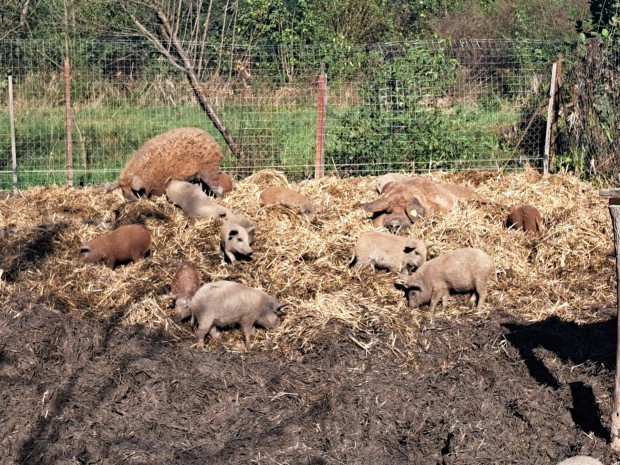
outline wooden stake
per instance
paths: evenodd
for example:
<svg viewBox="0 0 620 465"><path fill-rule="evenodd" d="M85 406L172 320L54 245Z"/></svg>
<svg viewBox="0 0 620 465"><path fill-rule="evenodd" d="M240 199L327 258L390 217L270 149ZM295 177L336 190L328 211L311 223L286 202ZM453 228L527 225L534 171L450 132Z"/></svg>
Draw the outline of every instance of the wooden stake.
<svg viewBox="0 0 620 465"><path fill-rule="evenodd" d="M317 133L315 157L315 178L318 179L324 177L324 153L325 131L325 118L327 94L327 77L325 71L325 65L322 63L320 74L318 80L318 91L317 114Z"/></svg>
<svg viewBox="0 0 620 465"><path fill-rule="evenodd" d="M543 158L543 174L549 174L550 157L551 137L552 128L554 117L554 112L556 88L556 81L557 63L554 63L552 67L552 72L550 88L550 95L549 99L547 117L546 134Z"/></svg>
<svg viewBox="0 0 620 465"><path fill-rule="evenodd" d="M611 422L611 448L620 452L620 189L604 189L599 192L601 196L609 198L609 208L612 221L616 260L617 292L617 336L616 359L616 367L614 393L614 399Z"/></svg>
<svg viewBox="0 0 620 465"><path fill-rule="evenodd" d="M10 74L8 77L9 117L11 146L12 161L13 183L13 188L14 192L17 192L18 188L17 170L16 147L15 129L14 106L12 76Z"/></svg>
<svg viewBox="0 0 620 465"><path fill-rule="evenodd" d="M73 186L73 167L72 144L72 137L71 133L72 129L71 104L70 99L70 72L69 59L64 59L64 71L65 93L65 100L66 120L65 124L66 128L66 159L67 181L67 186Z"/></svg>

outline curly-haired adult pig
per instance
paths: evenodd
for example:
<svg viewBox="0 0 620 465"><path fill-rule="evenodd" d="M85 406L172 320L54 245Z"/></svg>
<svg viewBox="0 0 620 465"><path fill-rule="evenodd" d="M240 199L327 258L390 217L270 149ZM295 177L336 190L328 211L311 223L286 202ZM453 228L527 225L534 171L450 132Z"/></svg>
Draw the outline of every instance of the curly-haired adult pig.
<svg viewBox="0 0 620 465"><path fill-rule="evenodd" d="M185 181L172 180L166 189L166 194L169 200L179 207L192 219L206 219L217 218L224 219L230 211L216 202L204 192L199 184L192 183Z"/></svg>
<svg viewBox="0 0 620 465"><path fill-rule="evenodd" d="M430 311L432 312L440 300L445 308L450 293L472 293L472 303L477 298L477 306L481 307L484 303L487 295L487 284L495 272L495 266L492 258L482 250L474 248L460 248L442 254L435 258L428 261L422 265L413 274L408 276L406 289L409 307L416 308L430 302Z"/></svg>
<svg viewBox="0 0 620 465"><path fill-rule="evenodd" d="M190 305L191 299L200 287L200 273L197 266L191 260L182 260L176 271L172 282L170 296L174 303L177 314L181 320L191 317Z"/></svg>
<svg viewBox="0 0 620 465"><path fill-rule="evenodd" d="M202 285L192 299L190 305L193 320L197 325L195 333L199 344L203 344L207 332L214 339L219 337L218 327L226 327L238 324L243 331L246 349L249 351L255 324L268 329L279 327L280 319L277 313L287 303L278 303L274 297L261 290L248 287L242 284L230 281L218 281Z"/></svg>
<svg viewBox="0 0 620 465"><path fill-rule="evenodd" d="M543 221L542 216L536 208L528 204L524 204L512 209L509 214L506 221L506 228L521 229L527 232L540 233L541 231Z"/></svg>
<svg viewBox="0 0 620 465"><path fill-rule="evenodd" d="M224 220L220 230L221 248L230 263L234 263L238 257L249 259L253 255L252 245L254 238L254 225L249 225L246 227L233 220Z"/></svg>
<svg viewBox="0 0 620 465"><path fill-rule="evenodd" d="M296 207L300 208L301 212L305 215L312 221L316 215L316 207L306 196L290 188L278 186L271 186L261 192L259 198L260 206L276 204L280 204L292 207Z"/></svg>
<svg viewBox="0 0 620 465"><path fill-rule="evenodd" d="M375 267L389 270L394 272L409 271L416 269L426 262L428 248L434 245L434 243L397 236L391 233L370 231L361 234L355 244L353 256L349 264L355 270L360 270L374 265Z"/></svg>
<svg viewBox="0 0 620 465"><path fill-rule="evenodd" d="M137 262L141 260L150 253L151 236L149 232L144 226L135 224L121 226L110 232L104 234L82 245L80 249L81 256L84 263L97 263L104 262L109 268L114 269L115 265L121 263L125 263L130 261Z"/></svg>
<svg viewBox="0 0 620 465"><path fill-rule="evenodd" d="M126 199L131 200L143 195L148 197L163 195L169 180L180 180L189 181L200 180L205 183L215 195L222 195L222 190L219 183L222 152L216 140L208 133L202 129L189 127L174 129L158 135L147 141L135 152L127 162L119 177L118 181L111 186L109 190L120 187Z"/></svg>

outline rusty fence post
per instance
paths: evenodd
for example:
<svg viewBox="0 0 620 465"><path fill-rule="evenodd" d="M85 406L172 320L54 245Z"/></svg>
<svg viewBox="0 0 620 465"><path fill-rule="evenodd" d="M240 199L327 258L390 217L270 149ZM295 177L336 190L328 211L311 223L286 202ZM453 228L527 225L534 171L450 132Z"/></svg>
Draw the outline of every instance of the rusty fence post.
<svg viewBox="0 0 620 465"><path fill-rule="evenodd" d="M317 114L316 150L315 153L315 180L324 177L324 156L325 134L325 118L327 98L327 76L325 70L325 65L323 62L318 79L318 91Z"/></svg>
<svg viewBox="0 0 620 465"><path fill-rule="evenodd" d="M616 270L617 282L616 286L617 310L617 336L616 359L616 370L615 375L614 398L611 422L611 448L620 452L620 189L604 189L600 190L600 195L609 199L609 209L612 220L616 262Z"/></svg>
<svg viewBox="0 0 620 465"><path fill-rule="evenodd" d="M69 59L64 59L64 73L65 95L65 102L66 120L65 124L66 128L66 160L67 182L67 186L73 186L73 167L72 144L72 137L71 133L72 129L71 103L70 98L70 72Z"/></svg>

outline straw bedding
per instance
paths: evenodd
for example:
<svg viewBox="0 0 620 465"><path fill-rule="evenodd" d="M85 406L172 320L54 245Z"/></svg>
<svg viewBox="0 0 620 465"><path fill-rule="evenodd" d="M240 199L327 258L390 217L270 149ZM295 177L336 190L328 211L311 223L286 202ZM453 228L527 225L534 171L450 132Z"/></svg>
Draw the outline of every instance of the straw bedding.
<svg viewBox="0 0 620 465"><path fill-rule="evenodd" d="M219 225L214 219L189 225L183 213L163 197L126 204L118 194L109 194L98 188L38 187L0 203L0 226L14 229L2 239L1 268L3 307L17 311L11 303L15 295L28 295L31 302L41 302L75 316L113 317L125 323L161 327L177 340L192 337L187 326L176 323L166 296L178 261L185 258L195 261L200 268L204 282L229 278L276 295L279 300L290 302L280 328L268 332L259 331L256 342L259 349L272 348L293 357L300 348L310 346L330 320L339 320L350 331L349 336L365 349L380 342L410 358L411 326L440 315L455 319L465 314L504 310L533 322L553 315L576 322L592 317L599 307L612 304L615 297L611 223L606 204L594 188L570 176L552 175L545 178L533 170L517 174L490 172L438 173L432 179L468 185L486 200L475 204L463 204L451 211L417 223L401 234L436 242L429 257L462 246L482 248L494 258L498 276L490 284L488 305L478 311L467 307L467 300L455 297L445 309L439 307L435 316L426 309L408 310L403 292L395 288L396 274L372 269L358 274L348 269L352 245L361 232L373 229L360 203L376 198L374 177L340 179L332 177L302 182L296 187L319 206L318 218L313 224L293 209L281 205L258 207L258 193L269 185L288 185L282 174L265 170L237 183L234 191L220 202L248 216L259 224L253 261L224 265L219 247ZM79 245L112 227L136 222L145 224L153 236L152 257L142 262L110 270L102 266L85 265L79 261ZM540 210L547 225L541 237L504 228L504 222L510 207L529 202ZM233 350L240 348L241 334L225 332L224 343Z"/></svg>
<svg viewBox="0 0 620 465"><path fill-rule="evenodd" d="M360 202L376 199L374 177L312 180L294 185L319 207L316 222L310 222L294 208L258 205L258 193L267 186L288 184L281 174L265 170L239 182L222 203L246 215L258 224L253 261L222 264L217 221L202 221L190 226L182 212L163 198L130 203L99 188L40 187L0 202L0 332L0 408L5 414L0 426L0 463L231 463L360 464L549 464L582 452L610 462L609 433L615 340L615 279L611 223L606 203L594 188L570 176L542 176L534 171L512 174L493 172L437 173L432 179L468 185L485 199L418 223L402 234L438 242L430 257L461 246L480 247L494 258L498 274L489 287L488 304L480 310L468 307L466 297L454 297L446 308L410 310L392 272L367 270L357 275L348 268L353 243L361 232L372 229ZM251 353L245 354L241 330L222 331L222 343L208 340L205 349L196 347L187 323L178 323L166 296L179 260L191 259L199 266L204 282L229 279L262 289L288 302L280 328L257 331ZM110 270L103 265L84 265L79 259L79 245L113 227L136 222L145 224L153 237L153 254L147 260ZM536 206L548 223L540 237L502 227L510 207L526 202Z"/></svg>

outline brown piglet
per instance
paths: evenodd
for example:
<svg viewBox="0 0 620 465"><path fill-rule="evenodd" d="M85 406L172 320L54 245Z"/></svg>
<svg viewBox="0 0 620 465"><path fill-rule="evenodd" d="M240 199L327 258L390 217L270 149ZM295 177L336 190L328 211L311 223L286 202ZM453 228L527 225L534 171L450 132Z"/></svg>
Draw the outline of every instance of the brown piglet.
<svg viewBox="0 0 620 465"><path fill-rule="evenodd" d="M191 299L200 287L200 273L196 265L191 260L182 260L177 269L174 276L171 287L171 292L169 297L173 300L177 314L182 321L191 316L190 305Z"/></svg>
<svg viewBox="0 0 620 465"><path fill-rule="evenodd" d="M512 209L509 214L506 221L506 227L514 229L522 229L527 232L536 233L540 233L543 222L542 216L536 208L528 204L524 204Z"/></svg>
<svg viewBox="0 0 620 465"><path fill-rule="evenodd" d="M80 249L81 256L84 263L104 263L113 270L117 263L124 263L129 261L138 262L147 256L150 252L151 237L149 232L144 226L135 224L121 226L110 232L104 234L82 245Z"/></svg>

